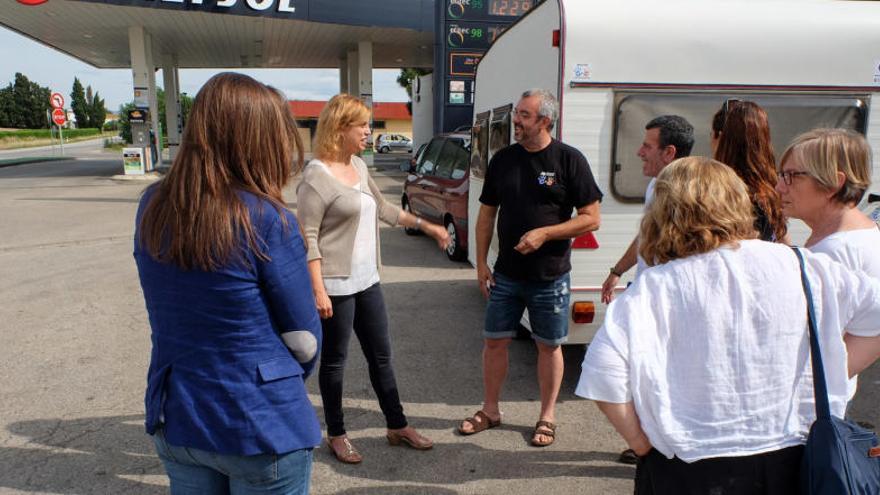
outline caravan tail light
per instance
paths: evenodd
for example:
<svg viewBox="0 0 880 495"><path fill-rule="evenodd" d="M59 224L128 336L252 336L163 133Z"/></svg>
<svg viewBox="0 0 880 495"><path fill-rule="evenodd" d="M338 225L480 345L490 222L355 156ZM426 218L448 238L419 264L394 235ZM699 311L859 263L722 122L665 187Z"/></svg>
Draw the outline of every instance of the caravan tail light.
<svg viewBox="0 0 880 495"><path fill-rule="evenodd" d="M588 232L582 235L575 238L572 244L572 249L598 249L599 247L598 243L595 237L592 232Z"/></svg>
<svg viewBox="0 0 880 495"><path fill-rule="evenodd" d="M591 301L585 301L581 302L575 302L572 309L572 318L575 323L583 324L584 323L588 324L593 322L595 315L595 304Z"/></svg>
<svg viewBox="0 0 880 495"><path fill-rule="evenodd" d="M557 29L553 31L552 38L552 46L555 47L559 47L560 45L561 34L559 29Z"/></svg>

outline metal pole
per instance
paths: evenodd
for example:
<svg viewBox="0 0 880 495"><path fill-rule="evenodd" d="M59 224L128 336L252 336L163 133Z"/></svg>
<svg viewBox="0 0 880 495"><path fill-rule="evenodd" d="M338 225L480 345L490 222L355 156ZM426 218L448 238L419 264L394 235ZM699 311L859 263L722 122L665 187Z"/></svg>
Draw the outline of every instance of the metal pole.
<svg viewBox="0 0 880 495"><path fill-rule="evenodd" d="M58 127L59 131L60 149L60 153L63 158L64 154L63 133L63 127L59 125Z"/></svg>
<svg viewBox="0 0 880 495"><path fill-rule="evenodd" d="M55 139L53 123L50 110L47 109L46 112L48 125L50 132L50 143L52 150L52 156L56 155L55 154Z"/></svg>

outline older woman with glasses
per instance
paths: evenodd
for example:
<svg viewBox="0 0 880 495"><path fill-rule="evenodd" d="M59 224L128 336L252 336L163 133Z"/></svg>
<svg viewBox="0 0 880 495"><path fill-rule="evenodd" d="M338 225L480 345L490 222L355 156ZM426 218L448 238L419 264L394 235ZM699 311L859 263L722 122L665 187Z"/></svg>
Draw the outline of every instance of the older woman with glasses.
<svg viewBox="0 0 880 495"><path fill-rule="evenodd" d="M603 325L588 348L576 394L594 401L640 458L636 473L636 494L796 494L803 447L809 427L815 418L804 295L798 259L789 247L757 239L748 187L728 166L702 156L676 160L658 175L654 199L643 219L640 231L640 253L649 266L630 288L609 305ZM826 257L805 252L807 277L813 282L814 299L819 307L819 331L832 413L841 417L847 400L847 358L856 356L863 367L880 356L880 281L852 272ZM864 337L867 344L856 350L842 339L843 331Z"/></svg>
<svg viewBox="0 0 880 495"><path fill-rule="evenodd" d="M817 129L797 136L783 154L780 162L779 179L776 188L782 199L783 210L788 217L800 219L812 230L805 244L810 251L826 254L836 261L853 270L860 271L880 281L880 228L856 207L870 185L871 171L871 149L863 136L853 131L841 129ZM855 393L855 381L853 379L851 392ZM849 335L848 339L858 340Z"/></svg>

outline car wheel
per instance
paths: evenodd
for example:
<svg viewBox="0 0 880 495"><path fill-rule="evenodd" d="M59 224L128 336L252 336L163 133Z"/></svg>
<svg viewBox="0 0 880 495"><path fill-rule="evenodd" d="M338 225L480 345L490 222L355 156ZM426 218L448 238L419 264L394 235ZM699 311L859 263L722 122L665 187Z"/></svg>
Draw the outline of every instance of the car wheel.
<svg viewBox="0 0 880 495"><path fill-rule="evenodd" d="M388 146L382 146L379 151L379 152L385 154L383 153L388 153L390 150Z"/></svg>
<svg viewBox="0 0 880 495"><path fill-rule="evenodd" d="M455 224L452 220L447 218L446 223L446 228L450 238L450 243L446 249L446 253L449 259L453 261L463 261L466 259L467 255L460 243L460 239Z"/></svg>
<svg viewBox="0 0 880 495"><path fill-rule="evenodd" d="M404 227L405 234L412 236L419 235L421 231L416 228ZM405 196L402 202L402 206L403 210L410 214L415 216L410 207L407 200L406 201Z"/></svg>

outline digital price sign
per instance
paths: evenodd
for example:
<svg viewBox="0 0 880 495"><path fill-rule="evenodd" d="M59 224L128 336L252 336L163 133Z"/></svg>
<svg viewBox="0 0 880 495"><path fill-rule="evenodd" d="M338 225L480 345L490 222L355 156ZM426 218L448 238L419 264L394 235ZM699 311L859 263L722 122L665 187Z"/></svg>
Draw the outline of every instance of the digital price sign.
<svg viewBox="0 0 880 495"><path fill-rule="evenodd" d="M488 0L488 14L494 16L500 16L519 17L531 9L535 3L533 0Z"/></svg>
<svg viewBox="0 0 880 495"><path fill-rule="evenodd" d="M447 132L464 125L470 125L472 120L474 80L477 65L485 52L496 39L517 19L540 4L542 0L435 0L436 15L435 36L437 49L435 56L434 132Z"/></svg>

